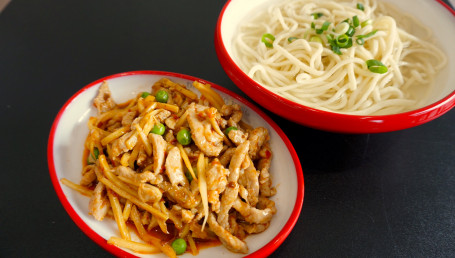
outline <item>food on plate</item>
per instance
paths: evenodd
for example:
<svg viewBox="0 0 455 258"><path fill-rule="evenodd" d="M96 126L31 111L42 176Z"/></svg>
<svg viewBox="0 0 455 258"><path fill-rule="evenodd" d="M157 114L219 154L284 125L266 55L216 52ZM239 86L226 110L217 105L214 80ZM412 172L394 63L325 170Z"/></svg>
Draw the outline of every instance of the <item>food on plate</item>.
<svg viewBox="0 0 455 258"><path fill-rule="evenodd" d="M193 85L200 93L200 97L186 86L164 78L154 83L150 92L139 93L135 98L121 104L114 101L107 82L103 82L94 101L98 114L88 120L89 134L85 142L82 175L79 185L63 178L62 183L90 197L89 212L97 220L102 221L107 216L115 219L119 230L119 236L112 236L107 242L140 253L153 253L162 252L171 257L187 252L197 255L201 247L222 243L231 252L248 253L248 246L244 240L248 235L262 232L267 229L276 210L274 201L270 199L276 192L269 170L273 154L269 144L270 137L267 129L263 127L254 128L242 121L242 108L236 103L227 104L222 97L208 85L194 80Z"/></svg>
<svg viewBox="0 0 455 258"><path fill-rule="evenodd" d="M381 115L405 112L424 105L427 92L431 88L437 74L447 63L447 57L435 44L429 30L415 19L380 1L372 0L346 1L316 0L289 0L282 2L277 2L257 12L257 16L241 24L233 43L234 58L239 66L247 75L267 89L283 97L300 104L321 110L354 115Z"/></svg>

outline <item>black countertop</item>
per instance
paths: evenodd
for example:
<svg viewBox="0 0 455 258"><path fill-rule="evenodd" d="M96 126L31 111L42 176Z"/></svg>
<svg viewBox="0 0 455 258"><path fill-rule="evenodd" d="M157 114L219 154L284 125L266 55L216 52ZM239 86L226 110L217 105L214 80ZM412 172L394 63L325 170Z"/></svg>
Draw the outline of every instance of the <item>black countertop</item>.
<svg viewBox="0 0 455 258"><path fill-rule="evenodd" d="M1 141L2 176L0 183L0 257L107 257L112 256L88 238L72 221L57 198L49 176L46 152L48 137L53 120L65 101L86 84L107 75L134 70L164 70L196 76L223 86L241 95L245 96L230 80L221 67L216 56L213 41L216 21L225 1L206 0L190 1L155 1L145 0L123 1L116 0L38 1L13 0L0 15L0 89ZM266 111L282 128L293 144L300 158L305 178L305 197L300 219L286 241L273 253L273 257L455 257L455 111L451 111L436 120L414 128L390 133L359 135L348 135L323 132L292 123Z"/></svg>

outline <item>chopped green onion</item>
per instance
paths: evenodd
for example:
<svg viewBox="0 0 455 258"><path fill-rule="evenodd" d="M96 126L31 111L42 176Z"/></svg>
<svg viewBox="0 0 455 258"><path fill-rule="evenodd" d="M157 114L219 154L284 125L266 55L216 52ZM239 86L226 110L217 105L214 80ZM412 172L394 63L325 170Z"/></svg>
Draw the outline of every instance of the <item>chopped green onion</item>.
<svg viewBox="0 0 455 258"><path fill-rule="evenodd" d="M292 43L294 41L298 39L297 37L289 37L288 40L288 42Z"/></svg>
<svg viewBox="0 0 455 258"><path fill-rule="evenodd" d="M272 34L268 33L264 33L266 34L263 34L261 41L265 44L265 46L269 48L273 48L273 42L275 39L275 38Z"/></svg>
<svg viewBox="0 0 455 258"><path fill-rule="evenodd" d="M317 19L323 16L323 13L317 12L318 13L314 13L310 14L312 15L314 19Z"/></svg>
<svg viewBox="0 0 455 258"><path fill-rule="evenodd" d="M315 29L315 23L313 21L311 24L311 28L314 29Z"/></svg>
<svg viewBox="0 0 455 258"><path fill-rule="evenodd" d="M352 38L349 38L349 39L346 45L341 48L348 48L352 47Z"/></svg>
<svg viewBox="0 0 455 258"><path fill-rule="evenodd" d="M343 47L347 45L348 44L349 38L346 34L341 34L343 35L338 36L336 40L336 42L339 47Z"/></svg>
<svg viewBox="0 0 455 258"><path fill-rule="evenodd" d="M336 39L336 45L341 48L350 48L352 45L352 38L348 37L348 36L344 34L339 36Z"/></svg>
<svg viewBox="0 0 455 258"><path fill-rule="evenodd" d="M321 34L325 31L327 30L331 23L327 21L325 21L320 29L315 29L317 34Z"/></svg>
<svg viewBox="0 0 455 258"><path fill-rule="evenodd" d="M323 44L321 43L323 43L322 39L318 36L313 36L310 38L310 42L315 42Z"/></svg>
<svg viewBox="0 0 455 258"><path fill-rule="evenodd" d="M370 37L376 34L377 30L374 30L364 35L358 35L357 38L361 38L361 39Z"/></svg>
<svg viewBox="0 0 455 258"><path fill-rule="evenodd" d="M365 42L363 38L357 38L356 41L357 44L360 45L364 45L364 41Z"/></svg>
<svg viewBox="0 0 455 258"><path fill-rule="evenodd" d="M96 147L94 147L93 151L93 155L91 152L87 157L87 163L88 165L95 164L95 163L99 156L99 149Z"/></svg>
<svg viewBox="0 0 455 258"><path fill-rule="evenodd" d="M371 32L364 35L358 35L356 41L357 44L362 45L364 44L366 38L368 38L374 35L377 31L378 30L375 30L371 31Z"/></svg>
<svg viewBox="0 0 455 258"><path fill-rule="evenodd" d="M334 35L332 34L328 35L326 35L326 37L330 46L332 51L337 54L340 55L342 54L340 50L340 47L337 45L336 40L335 38L334 40Z"/></svg>
<svg viewBox="0 0 455 258"><path fill-rule="evenodd" d="M325 31L327 30L331 23L329 21L325 21L323 24L322 28L321 29Z"/></svg>
<svg viewBox="0 0 455 258"><path fill-rule="evenodd" d="M95 156L91 156L96 160L97 160L99 156L99 151L97 147L94 147L93 151L93 155Z"/></svg>
<svg viewBox="0 0 455 258"><path fill-rule="evenodd" d="M142 98L145 98L149 95L151 94L148 92L143 92L141 95Z"/></svg>
<svg viewBox="0 0 455 258"><path fill-rule="evenodd" d="M357 7L356 5L357 9L364 11L364 7L362 3L357 3Z"/></svg>
<svg viewBox="0 0 455 258"><path fill-rule="evenodd" d="M328 34L330 35L326 35L327 40L330 45L332 41L333 43L334 38L334 35L332 34Z"/></svg>
<svg viewBox="0 0 455 258"><path fill-rule="evenodd" d="M352 21L353 21L353 25L354 27L358 27L360 23L358 16L353 16Z"/></svg>
<svg viewBox="0 0 455 258"><path fill-rule="evenodd" d="M382 74L386 73L388 70L386 66L381 62L377 60L373 59L369 59L371 60L367 60L366 62L368 69L372 72Z"/></svg>
<svg viewBox="0 0 455 258"><path fill-rule="evenodd" d="M371 19L369 19L364 21L360 24L362 28L368 25L371 25L373 23Z"/></svg>
<svg viewBox="0 0 455 258"><path fill-rule="evenodd" d="M335 31L334 32L338 34L344 34L348 31L349 27L350 27L348 23L344 22L341 23L340 23L335 27Z"/></svg>
<svg viewBox="0 0 455 258"><path fill-rule="evenodd" d="M331 50L335 53L339 55L340 55L342 54L340 50L340 47L336 45L331 45Z"/></svg>
<svg viewBox="0 0 455 258"><path fill-rule="evenodd" d="M352 37L355 33L355 28L351 26L350 26L345 34L350 37Z"/></svg>

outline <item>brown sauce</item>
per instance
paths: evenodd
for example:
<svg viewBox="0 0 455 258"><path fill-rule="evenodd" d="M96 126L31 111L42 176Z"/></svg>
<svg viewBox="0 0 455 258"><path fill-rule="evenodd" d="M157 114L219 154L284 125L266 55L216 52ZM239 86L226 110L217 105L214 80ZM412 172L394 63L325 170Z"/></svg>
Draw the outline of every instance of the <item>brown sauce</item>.
<svg viewBox="0 0 455 258"><path fill-rule="evenodd" d="M197 247L199 251L200 250L203 249L217 246L221 245L221 242L217 239L210 240L198 239L194 239Z"/></svg>
<svg viewBox="0 0 455 258"><path fill-rule="evenodd" d="M170 246L174 240L178 238L179 231L175 228L174 224L168 223L167 227L169 234L162 233L160 226L156 226L147 232L152 236L157 238L161 240L163 244L167 242ZM202 239L194 238L195 243L198 250L200 250L221 245L221 242L217 239ZM139 236L139 234L135 226L130 220L126 223L130 230L134 232ZM191 254L191 249L188 243L186 252Z"/></svg>

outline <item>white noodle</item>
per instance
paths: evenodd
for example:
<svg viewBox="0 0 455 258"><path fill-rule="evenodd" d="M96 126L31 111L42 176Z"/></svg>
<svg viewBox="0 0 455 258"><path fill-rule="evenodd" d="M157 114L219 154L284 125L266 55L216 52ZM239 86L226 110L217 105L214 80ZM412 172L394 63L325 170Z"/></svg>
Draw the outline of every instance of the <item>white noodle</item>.
<svg viewBox="0 0 455 258"><path fill-rule="evenodd" d="M261 12L256 18L241 26L238 35L234 41L234 52L240 68L252 78L269 90L283 97L304 105L323 110L354 115L379 115L405 112L416 107L418 98L412 89L429 89L436 75L447 63L446 56L434 45L430 43L431 31L410 17L387 5L371 0L348 1L310 0L289 0L272 6ZM324 44L309 41L311 37L317 35L311 27L313 21L318 29L326 21L332 22L327 33L332 33L334 27L346 19L352 19L356 14L361 22L371 19L373 24L362 27L357 27L352 46L346 49L341 49L342 55L335 54L328 45L325 34L319 35ZM388 72L384 74L374 73L368 70L366 63L370 59L377 59L387 66ZM273 48L267 48L261 40L264 33L274 34ZM377 33L366 39L364 45L358 45L355 41L357 35L364 35L376 29ZM412 26L418 26L420 32L425 38L404 31ZM357 3L364 4L364 11L355 8ZM322 17L314 19L312 13L323 13ZM298 37L296 41L288 42L289 37Z"/></svg>

